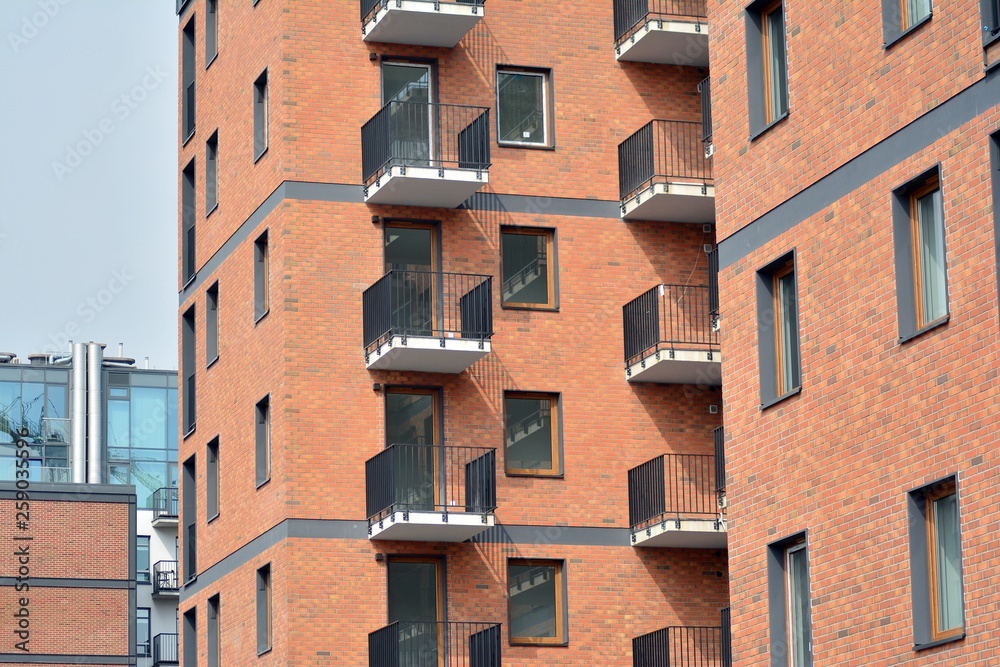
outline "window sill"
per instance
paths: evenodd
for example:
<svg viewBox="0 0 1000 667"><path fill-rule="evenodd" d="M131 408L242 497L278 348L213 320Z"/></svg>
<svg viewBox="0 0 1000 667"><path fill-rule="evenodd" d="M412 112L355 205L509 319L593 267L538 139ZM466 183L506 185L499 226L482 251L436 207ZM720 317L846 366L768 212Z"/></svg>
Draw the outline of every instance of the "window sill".
<svg viewBox="0 0 1000 667"><path fill-rule="evenodd" d="M258 650L258 654L257 652L258 657L265 655L271 652L272 651L272 647L268 647L268 648L262 650Z"/></svg>
<svg viewBox="0 0 1000 667"><path fill-rule="evenodd" d="M256 489L259 490L266 485L271 481L271 477L269 477L257 483L256 484Z"/></svg>
<svg viewBox="0 0 1000 667"><path fill-rule="evenodd" d="M197 272L195 272L190 276L188 277L181 287L181 291L185 290L194 283L197 277Z"/></svg>
<svg viewBox="0 0 1000 667"><path fill-rule="evenodd" d="M216 520L219 516L220 515L217 511L215 514L210 517L206 519L206 524L210 524Z"/></svg>
<svg viewBox="0 0 1000 667"><path fill-rule="evenodd" d="M524 149L534 150L553 151L556 149L555 145L543 144L514 142L506 141L498 141L497 145L501 148Z"/></svg>
<svg viewBox="0 0 1000 667"><path fill-rule="evenodd" d="M198 577L197 578L197 574L193 574L185 580L184 585L186 587L196 582Z"/></svg>
<svg viewBox="0 0 1000 667"><path fill-rule="evenodd" d="M901 345L913 340L937 328L946 324L950 321L950 313L935 321L912 333L899 337L898 342Z"/></svg>
<svg viewBox="0 0 1000 667"><path fill-rule="evenodd" d="M545 305L535 306L524 304L508 304L502 303L500 307L504 310L537 311L542 312L559 312L559 306L551 306Z"/></svg>
<svg viewBox="0 0 1000 667"><path fill-rule="evenodd" d="M564 479L564 473L558 472L537 471L537 472L525 470L515 470L513 471L505 471L505 476L509 477L528 478Z"/></svg>
<svg viewBox="0 0 1000 667"><path fill-rule="evenodd" d="M194 137L196 130L195 128L192 128L189 134L183 139L182 144L182 148L186 146L189 141Z"/></svg>
<svg viewBox="0 0 1000 667"><path fill-rule="evenodd" d="M254 158L254 162L255 164L259 162L267 153L268 151L268 147L265 147L263 151L255 156Z"/></svg>
<svg viewBox="0 0 1000 667"><path fill-rule="evenodd" d="M509 642L510 646L536 647L540 648L545 647L568 647L569 642L564 640L555 640L549 641L511 638Z"/></svg>
<svg viewBox="0 0 1000 667"><path fill-rule="evenodd" d="M196 425L197 424L193 425L183 434L182 439L186 439L190 436L195 433L196 429Z"/></svg>
<svg viewBox="0 0 1000 667"><path fill-rule="evenodd" d="M254 324L255 326L259 324L269 313L269 309L265 310L262 314L255 318Z"/></svg>
<svg viewBox="0 0 1000 667"><path fill-rule="evenodd" d="M218 51L216 51L216 52L208 62L206 63L205 70L208 70L210 66L214 63L218 56Z"/></svg>
<svg viewBox="0 0 1000 667"><path fill-rule="evenodd" d="M212 207L207 210L205 217L208 218L217 210L219 206L217 202L212 206Z"/></svg>
<svg viewBox="0 0 1000 667"><path fill-rule="evenodd" d="M209 361L206 365L206 370L214 366L219 359L219 355L216 355L214 358Z"/></svg>
<svg viewBox="0 0 1000 667"><path fill-rule="evenodd" d="M966 635L964 629L960 634L953 636L925 643L921 644L916 644L912 647L914 651L920 651L932 648L946 644L963 640L965 639Z"/></svg>
<svg viewBox="0 0 1000 667"><path fill-rule="evenodd" d="M930 21L933 15L933 11L927 15L927 16L897 35L889 41L883 44L883 50L887 50L892 47L917 30L922 26Z"/></svg>
<svg viewBox="0 0 1000 667"><path fill-rule="evenodd" d="M790 108L786 112L779 117L763 127L756 132L751 132L750 138L750 142L753 142L766 133L771 129L789 117L790 113Z"/></svg>
<svg viewBox="0 0 1000 667"><path fill-rule="evenodd" d="M801 385L775 398L762 402L759 409L763 411L800 393L802 388Z"/></svg>

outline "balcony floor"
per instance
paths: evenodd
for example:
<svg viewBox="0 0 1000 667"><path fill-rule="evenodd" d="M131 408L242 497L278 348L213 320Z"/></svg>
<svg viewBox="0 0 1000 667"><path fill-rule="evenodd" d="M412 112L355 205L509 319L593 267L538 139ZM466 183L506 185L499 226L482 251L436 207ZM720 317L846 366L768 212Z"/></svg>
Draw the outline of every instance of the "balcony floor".
<svg viewBox="0 0 1000 667"><path fill-rule="evenodd" d="M369 539L438 542L463 542L494 526L496 521L493 513L484 514L462 513L423 512L411 511L407 513L395 511L381 521L371 525Z"/></svg>
<svg viewBox="0 0 1000 667"><path fill-rule="evenodd" d="M655 524L647 530L636 531L632 533L632 544L636 547L701 548L727 549L727 537L725 519L721 520L717 529L715 519L681 519L679 529L674 519L668 519L662 523Z"/></svg>
<svg viewBox="0 0 1000 667"><path fill-rule="evenodd" d="M670 358L670 350L661 350L628 367L626 371L626 379L630 382L643 382L669 384L692 384L716 386L721 385L721 355L719 351L710 352L702 350L696 351L674 349L674 357Z"/></svg>
<svg viewBox="0 0 1000 667"><path fill-rule="evenodd" d="M443 208L456 208L488 183L488 171L452 168L439 169L434 167L394 166L387 173L382 175L378 182L368 185L364 203L373 204L404 205Z"/></svg>
<svg viewBox="0 0 1000 667"><path fill-rule="evenodd" d="M152 520L151 527L156 528L176 528L178 524L178 516L161 516Z"/></svg>
<svg viewBox="0 0 1000 667"><path fill-rule="evenodd" d="M624 209L622 216L623 220L641 220L686 223L715 223L714 185L703 186L699 183L679 182L655 183L624 202Z"/></svg>
<svg viewBox="0 0 1000 667"><path fill-rule="evenodd" d="M443 373L455 374L460 373L491 352L491 343L488 339L482 342L482 348L478 339L471 339L407 336L404 341L403 336L393 336L390 340L369 354L366 366L368 370L389 370ZM445 345L441 346L442 339Z"/></svg>
<svg viewBox="0 0 1000 667"><path fill-rule="evenodd" d="M663 20L651 19L632 36L619 44L616 50L618 61L642 62L700 67L709 67L708 32L707 24L680 20Z"/></svg>
<svg viewBox="0 0 1000 667"><path fill-rule="evenodd" d="M379 9L372 19L363 25L365 41L453 48L484 16L484 6L458 2L437 2L422 0L401 0L398 7L395 0L391 0L386 6Z"/></svg>

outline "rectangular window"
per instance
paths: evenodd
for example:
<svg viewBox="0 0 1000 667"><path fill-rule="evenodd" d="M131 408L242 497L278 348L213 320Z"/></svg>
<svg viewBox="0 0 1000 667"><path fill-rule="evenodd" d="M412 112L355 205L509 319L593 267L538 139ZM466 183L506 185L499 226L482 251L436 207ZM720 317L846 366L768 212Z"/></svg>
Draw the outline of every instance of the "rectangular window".
<svg viewBox="0 0 1000 667"><path fill-rule="evenodd" d="M196 606L183 613L182 631L183 635L183 665L196 665L198 656Z"/></svg>
<svg viewBox="0 0 1000 667"><path fill-rule="evenodd" d="M206 52L206 69L210 66L218 53L218 0L207 0L206 5L206 40L205 44Z"/></svg>
<svg viewBox="0 0 1000 667"><path fill-rule="evenodd" d="M503 288L502 293L503 306L531 308L552 309L557 308L555 257L555 231L550 229L510 227L501 230Z"/></svg>
<svg viewBox="0 0 1000 667"><path fill-rule="evenodd" d="M195 127L195 24L193 17L182 31L181 96L181 126L182 138L185 143L194 135Z"/></svg>
<svg viewBox="0 0 1000 667"><path fill-rule="evenodd" d="M206 292L206 366L209 366L219 358L218 347L218 310L219 284L217 280Z"/></svg>
<svg viewBox="0 0 1000 667"><path fill-rule="evenodd" d="M563 578L563 562L556 560L533 560L509 559L508 564L508 609L511 644L567 644L567 630L565 620L565 590Z"/></svg>
<svg viewBox="0 0 1000 667"><path fill-rule="evenodd" d="M219 667L221 662L220 635L220 595L216 594L208 599L207 606L207 661L208 667Z"/></svg>
<svg viewBox="0 0 1000 667"><path fill-rule="evenodd" d="M206 510L207 522L219 515L219 438L215 437L206 447Z"/></svg>
<svg viewBox="0 0 1000 667"><path fill-rule="evenodd" d="M801 369L796 276L794 253L788 253L757 272L758 346L760 381L761 405L766 407L783 398L797 392L801 384Z"/></svg>
<svg viewBox="0 0 1000 667"><path fill-rule="evenodd" d="M909 31L927 20L931 17L932 9L931 0L882 0L884 47L891 46Z"/></svg>
<svg viewBox="0 0 1000 667"><path fill-rule="evenodd" d="M549 114L550 104L549 70L533 70L497 69L497 103L498 141L502 144L518 144L532 146L548 146L552 145Z"/></svg>
<svg viewBox="0 0 1000 667"><path fill-rule="evenodd" d="M218 171L217 164L218 142L218 130L216 130L206 143L206 163L205 170L206 218L218 207Z"/></svg>
<svg viewBox="0 0 1000 667"><path fill-rule="evenodd" d="M269 311L269 255L268 232L266 231L255 241L254 248L254 311L255 321L260 320Z"/></svg>
<svg viewBox="0 0 1000 667"><path fill-rule="evenodd" d="M150 536L137 536L136 541L136 582L150 583Z"/></svg>
<svg viewBox="0 0 1000 667"><path fill-rule="evenodd" d="M983 39L984 43L990 43L1000 32L1000 0L981 0L981 9L984 34Z"/></svg>
<svg viewBox="0 0 1000 667"><path fill-rule="evenodd" d="M556 476L562 474L560 450L560 425L558 403L558 395L507 392L504 396L505 427L505 464L507 474L543 475Z"/></svg>
<svg viewBox="0 0 1000 667"><path fill-rule="evenodd" d="M189 434L195 429L196 421L196 413L195 332L195 307L191 306L182 317L182 357L181 361L183 380L183 401L182 410L184 434Z"/></svg>
<svg viewBox="0 0 1000 667"><path fill-rule="evenodd" d="M934 168L893 192L893 218L899 335L902 342L946 321L949 316L943 206L938 169Z"/></svg>
<svg viewBox="0 0 1000 667"><path fill-rule="evenodd" d="M181 480L182 488L181 506L184 544L183 542L183 569L186 580L191 580L197 575L196 538L197 519L196 488L196 457L192 455L183 463Z"/></svg>
<svg viewBox="0 0 1000 667"><path fill-rule="evenodd" d="M257 403L255 410L256 424L255 440L256 464L256 486L261 486L270 479L271 471L271 421L269 405L269 395Z"/></svg>
<svg viewBox="0 0 1000 667"><path fill-rule="evenodd" d="M255 163L265 153L268 147L268 82L267 69L256 80L253 87L254 109L254 157Z"/></svg>
<svg viewBox="0 0 1000 667"><path fill-rule="evenodd" d="M182 237L181 241L182 249L182 279L186 283L194 278L196 271L196 249L195 245L196 237L195 172L195 162L193 158L182 172Z"/></svg>
<svg viewBox="0 0 1000 667"><path fill-rule="evenodd" d="M964 597L961 555L959 501L955 477L950 477L908 493L908 509L910 532L910 561L915 650L964 637Z"/></svg>
<svg viewBox="0 0 1000 667"><path fill-rule="evenodd" d="M776 667L812 667L812 655L811 602L807 542L805 533L801 533L768 545L768 596L771 666Z"/></svg>
<svg viewBox="0 0 1000 667"><path fill-rule="evenodd" d="M136 655L139 657L149 657L151 653L150 618L150 608L142 608L136 608Z"/></svg>
<svg viewBox="0 0 1000 667"><path fill-rule="evenodd" d="M256 574L257 584L256 609L257 641L257 648L258 654L262 654L270 650L272 646L272 608L271 568L269 564L258 569Z"/></svg>
<svg viewBox="0 0 1000 667"><path fill-rule="evenodd" d="M757 0L746 9L746 32L748 87L751 137L755 137L776 122L787 115L789 109L788 102L786 36L783 3L779 0Z"/></svg>

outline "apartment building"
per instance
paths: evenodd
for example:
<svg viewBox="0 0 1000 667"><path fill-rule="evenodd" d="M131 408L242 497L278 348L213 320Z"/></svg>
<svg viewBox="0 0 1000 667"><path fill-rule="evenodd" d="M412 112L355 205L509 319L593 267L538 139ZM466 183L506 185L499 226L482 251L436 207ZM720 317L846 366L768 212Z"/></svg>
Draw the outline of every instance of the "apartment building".
<svg viewBox="0 0 1000 667"><path fill-rule="evenodd" d="M724 654L722 611L729 600L720 346L713 289L715 190L703 111L711 27L702 1L581 3L566 17L541 2L457 1L179 0L179 203L181 654L183 665L585 665L722 664Z"/></svg>
<svg viewBox="0 0 1000 667"><path fill-rule="evenodd" d="M710 0L713 134L721 317L733 665L744 666L995 664L996 528L998 319L997 276L998 129L1000 4L992 0L870 0L818 3L785 0L736 3Z"/></svg>

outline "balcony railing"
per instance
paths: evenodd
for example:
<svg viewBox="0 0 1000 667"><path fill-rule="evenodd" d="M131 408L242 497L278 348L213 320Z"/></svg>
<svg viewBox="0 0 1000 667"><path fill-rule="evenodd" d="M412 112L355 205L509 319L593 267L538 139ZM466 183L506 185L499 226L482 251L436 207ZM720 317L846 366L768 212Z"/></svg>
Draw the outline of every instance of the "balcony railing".
<svg viewBox="0 0 1000 667"><path fill-rule="evenodd" d="M710 309L709 288L705 286L661 285L649 290L623 307L624 353L626 368L659 351L681 349L719 351L719 333L714 330Z"/></svg>
<svg viewBox="0 0 1000 667"><path fill-rule="evenodd" d="M706 0L614 0L614 17L615 39L617 43L629 37L642 27L649 20L683 19L692 19L704 21L707 17Z"/></svg>
<svg viewBox="0 0 1000 667"><path fill-rule="evenodd" d="M707 254L708 266L709 312L713 319L713 324L718 324L718 320L720 312L719 299L719 285L718 281L719 271L718 247L715 247Z"/></svg>
<svg viewBox="0 0 1000 667"><path fill-rule="evenodd" d="M153 666L163 665L178 664L178 635L175 633L163 633L155 635L152 639L152 648Z"/></svg>
<svg viewBox="0 0 1000 667"><path fill-rule="evenodd" d="M442 338L442 344L446 338L474 339L483 342L493 337L491 276L465 274L392 270L363 293L363 330L366 356L395 336Z"/></svg>
<svg viewBox="0 0 1000 667"><path fill-rule="evenodd" d="M714 184L710 159L705 156L701 123L688 121L653 120L628 138L619 145L619 163L620 197L624 201L653 185L680 181L708 186Z"/></svg>
<svg viewBox="0 0 1000 667"><path fill-rule="evenodd" d="M487 514L496 509L495 448L460 447L414 444L393 444L366 462L366 480L367 510L370 525L397 511Z"/></svg>
<svg viewBox="0 0 1000 667"><path fill-rule="evenodd" d="M390 2L394 3L398 0L361 0L360 4L361 14L361 19L363 23L369 22L378 11L380 9L389 6ZM485 5L485 0L453 0L456 4L469 5L477 8L481 8ZM441 0L422 0L431 4L435 4Z"/></svg>
<svg viewBox="0 0 1000 667"><path fill-rule="evenodd" d="M156 490L152 495L151 500L151 506L153 513L153 520L161 519L176 519L178 516L178 489L175 487L165 487Z"/></svg>
<svg viewBox="0 0 1000 667"><path fill-rule="evenodd" d="M714 444L715 470L715 484L717 494L723 494L726 489L725 445L724 426L719 426L713 430Z"/></svg>
<svg viewBox="0 0 1000 667"><path fill-rule="evenodd" d="M399 621L373 632L368 635L369 655L369 667L476 667L501 667L501 624L470 622L407 622Z"/></svg>
<svg viewBox="0 0 1000 667"><path fill-rule="evenodd" d="M633 667L724 667L720 627L690 626L671 626L633 639Z"/></svg>
<svg viewBox="0 0 1000 667"><path fill-rule="evenodd" d="M698 90L701 97L702 119L702 140L706 143L711 143L713 131L712 124L711 101L711 82L710 77L707 77L698 84Z"/></svg>
<svg viewBox="0 0 1000 667"><path fill-rule="evenodd" d="M427 167L437 169L454 168L481 171L490 167L490 125L488 108L433 103L390 101L361 128L363 180L366 187L376 181L391 167Z"/></svg>
<svg viewBox="0 0 1000 667"><path fill-rule="evenodd" d="M683 454L668 454L659 456L628 471L629 503L629 520L633 533L670 519L679 522L684 518L703 519L719 518L719 505L715 480L717 476L715 456L711 455Z"/></svg>
<svg viewBox="0 0 1000 667"><path fill-rule="evenodd" d="M721 609L721 635L720 639L721 647L721 667L733 667L732 650L731 617L729 607Z"/></svg>
<svg viewBox="0 0 1000 667"><path fill-rule="evenodd" d="M176 560L157 561L153 567L153 595L168 594L173 594L179 592L178 563Z"/></svg>

